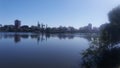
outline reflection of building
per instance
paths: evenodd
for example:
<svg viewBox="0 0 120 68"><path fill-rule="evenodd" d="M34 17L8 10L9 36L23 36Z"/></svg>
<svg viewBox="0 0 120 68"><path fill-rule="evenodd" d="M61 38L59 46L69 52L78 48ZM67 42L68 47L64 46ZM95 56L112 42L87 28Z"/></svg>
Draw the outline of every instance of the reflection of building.
<svg viewBox="0 0 120 68"><path fill-rule="evenodd" d="M21 22L20 20L15 20L15 28L18 28L16 29L20 28Z"/></svg>
<svg viewBox="0 0 120 68"><path fill-rule="evenodd" d="M21 41L21 39L19 34L15 34L14 37L14 42L17 43Z"/></svg>

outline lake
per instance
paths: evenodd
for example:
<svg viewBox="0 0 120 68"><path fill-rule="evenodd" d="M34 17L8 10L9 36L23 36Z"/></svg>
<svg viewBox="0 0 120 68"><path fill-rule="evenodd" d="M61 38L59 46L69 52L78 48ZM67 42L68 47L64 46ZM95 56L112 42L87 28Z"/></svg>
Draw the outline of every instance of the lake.
<svg viewBox="0 0 120 68"><path fill-rule="evenodd" d="M90 39L91 41L91 36L82 34L44 34L26 33L0 33L0 68L80 68L81 58L81 52L89 47Z"/></svg>

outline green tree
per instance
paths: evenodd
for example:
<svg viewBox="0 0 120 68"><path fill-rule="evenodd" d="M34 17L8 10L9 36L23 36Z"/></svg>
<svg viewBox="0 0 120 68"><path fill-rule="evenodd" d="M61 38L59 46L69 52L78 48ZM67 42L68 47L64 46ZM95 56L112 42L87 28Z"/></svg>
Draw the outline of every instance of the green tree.
<svg viewBox="0 0 120 68"><path fill-rule="evenodd" d="M113 44L114 42L114 44L119 43L120 39L120 6L117 7L113 9L108 13L109 23L109 25L108 23L102 31L101 30L102 34L101 32L101 37L100 37L103 42L106 42L106 44L109 43L109 44ZM108 40L109 40L109 41L108 42Z"/></svg>
<svg viewBox="0 0 120 68"><path fill-rule="evenodd" d="M110 11L108 15L109 21L109 23L107 23L101 26L101 33L100 40L95 39L95 40L92 41L89 48L85 50L82 54L83 55L82 59L83 61L81 66L85 68L119 68L120 62L120 47L117 46L120 46L115 44L120 44L120 6L119 6L115 8Z"/></svg>
<svg viewBox="0 0 120 68"><path fill-rule="evenodd" d="M116 7L109 12L108 17L111 25L119 25L120 27L120 6Z"/></svg>

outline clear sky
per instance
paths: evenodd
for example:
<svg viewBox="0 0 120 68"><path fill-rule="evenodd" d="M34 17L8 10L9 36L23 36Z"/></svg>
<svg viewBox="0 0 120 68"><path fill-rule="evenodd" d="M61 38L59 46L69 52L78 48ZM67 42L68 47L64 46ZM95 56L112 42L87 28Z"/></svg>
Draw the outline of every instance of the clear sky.
<svg viewBox="0 0 120 68"><path fill-rule="evenodd" d="M120 4L120 0L0 0L0 24L14 24L14 20L17 19L21 20L22 21L22 25L37 25L38 20L41 23L48 24L48 26L54 26L56 27L61 25L64 26L73 26L77 28L83 26L87 25L88 23L92 23L94 27L95 26L99 26L104 23L109 21L108 20L107 15L110 10L115 7L119 5Z"/></svg>

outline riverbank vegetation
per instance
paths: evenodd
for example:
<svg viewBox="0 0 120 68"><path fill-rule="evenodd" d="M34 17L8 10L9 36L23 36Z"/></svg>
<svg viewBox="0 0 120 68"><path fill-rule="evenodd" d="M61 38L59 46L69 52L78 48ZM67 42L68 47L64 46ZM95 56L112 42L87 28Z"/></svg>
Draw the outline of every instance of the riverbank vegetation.
<svg viewBox="0 0 120 68"><path fill-rule="evenodd" d="M120 64L120 6L117 7L110 11L108 15L109 21L109 23L104 24L104 28L102 29L101 30L100 36L99 39L94 39L92 42L91 40L90 47L87 49L82 53L83 57L82 56L83 60L82 65L80 65L84 68L119 68Z"/></svg>

